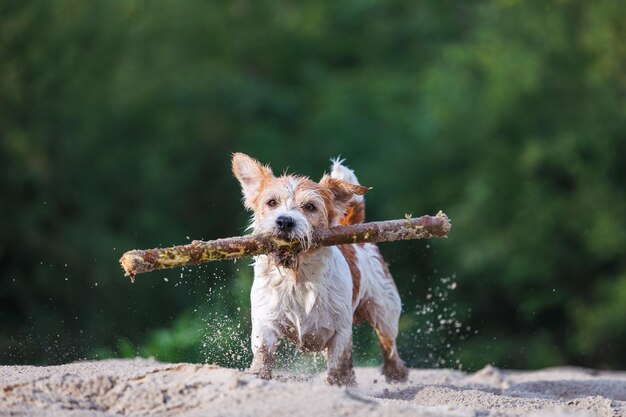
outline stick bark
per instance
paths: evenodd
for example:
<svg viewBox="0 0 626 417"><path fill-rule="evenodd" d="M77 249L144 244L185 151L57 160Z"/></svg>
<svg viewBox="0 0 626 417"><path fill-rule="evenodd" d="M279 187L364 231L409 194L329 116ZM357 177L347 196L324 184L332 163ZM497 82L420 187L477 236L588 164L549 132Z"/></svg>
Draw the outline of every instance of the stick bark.
<svg viewBox="0 0 626 417"><path fill-rule="evenodd" d="M121 257L120 262L127 276L134 282L135 275L151 271L192 265L215 261L274 253L297 253L303 250L300 243L295 241L286 241L269 234L253 234L245 236L226 238L209 241L194 240L191 244L164 248L157 248L145 250L130 250ZM427 239L434 237L446 237L451 227L450 219L441 211L435 216L424 216L413 218L365 223L316 230L313 234L313 238L308 249L345 244L387 242L400 240Z"/></svg>

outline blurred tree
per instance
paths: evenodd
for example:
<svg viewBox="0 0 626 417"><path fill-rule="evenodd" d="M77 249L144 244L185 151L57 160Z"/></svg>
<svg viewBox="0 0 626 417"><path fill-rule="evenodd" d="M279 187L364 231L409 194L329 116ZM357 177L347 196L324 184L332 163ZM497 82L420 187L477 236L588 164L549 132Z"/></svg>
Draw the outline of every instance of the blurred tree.
<svg viewBox="0 0 626 417"><path fill-rule="evenodd" d="M142 278L132 287L123 279L116 259L128 249L240 234L246 222L236 182L229 175L229 152L243 150L274 166L276 173L286 169L320 178L330 156L343 155L364 184L375 187L368 196L368 219L384 219L445 210L455 224L450 240L439 242L409 242L382 246L406 303L400 349L413 366L462 364L472 369L488 363L511 367L535 367L568 363L599 367L624 367L625 327L626 168L623 159L626 154L626 5L618 2L482 0L477 2L373 0L295 4L283 1L182 2L125 0L48 2L4 0L0 6L0 363L56 363L96 355L154 355L165 360L207 360L242 366L247 354L233 336L247 333L219 328L225 314L246 326L249 273L246 263L213 265L182 272L158 272ZM358 327L357 360L372 364L378 353L369 328ZM235 358L218 356L221 346Z"/></svg>

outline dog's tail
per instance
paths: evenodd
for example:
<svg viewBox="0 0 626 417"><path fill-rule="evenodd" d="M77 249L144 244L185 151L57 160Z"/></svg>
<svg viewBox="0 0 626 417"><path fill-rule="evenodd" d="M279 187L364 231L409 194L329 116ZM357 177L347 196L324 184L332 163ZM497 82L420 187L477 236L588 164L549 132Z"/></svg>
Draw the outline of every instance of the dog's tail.
<svg viewBox="0 0 626 417"><path fill-rule="evenodd" d="M345 214L339 221L339 225L345 225L363 223L365 218L365 204L363 196L354 194L349 203ZM343 165L344 160L339 158L331 159L332 163L330 177L336 179L341 180L356 185L360 185L354 171Z"/></svg>

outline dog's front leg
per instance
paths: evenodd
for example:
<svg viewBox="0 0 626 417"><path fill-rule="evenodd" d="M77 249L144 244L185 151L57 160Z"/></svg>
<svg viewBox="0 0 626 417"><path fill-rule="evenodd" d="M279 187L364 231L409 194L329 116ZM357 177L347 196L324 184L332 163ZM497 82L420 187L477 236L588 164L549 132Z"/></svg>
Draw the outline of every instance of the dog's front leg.
<svg viewBox="0 0 626 417"><path fill-rule="evenodd" d="M258 323L253 321L251 347L252 345L253 359L249 372L263 379L271 379L273 367L275 362L275 356L276 346L279 336L275 327L268 323Z"/></svg>
<svg viewBox="0 0 626 417"><path fill-rule="evenodd" d="M342 331L338 331L328 344L326 354L326 359L328 370L326 382L332 385L354 385L356 381L353 368L352 355L352 334L351 329Z"/></svg>

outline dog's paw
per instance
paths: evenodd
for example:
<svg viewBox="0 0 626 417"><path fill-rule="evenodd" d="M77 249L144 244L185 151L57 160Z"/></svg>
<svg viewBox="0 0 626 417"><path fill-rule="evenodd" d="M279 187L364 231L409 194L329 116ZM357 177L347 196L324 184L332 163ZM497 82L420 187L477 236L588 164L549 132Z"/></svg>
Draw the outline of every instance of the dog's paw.
<svg viewBox="0 0 626 417"><path fill-rule="evenodd" d="M272 371L265 368L252 368L252 367L245 371L247 372L246 373L253 375L261 379L267 380L271 380L272 378Z"/></svg>
<svg viewBox="0 0 626 417"><path fill-rule="evenodd" d="M386 382L390 383L405 382L408 378L408 370L401 361L391 361L384 364L382 371L383 375L385 376Z"/></svg>
<svg viewBox="0 0 626 417"><path fill-rule="evenodd" d="M330 371L326 378L326 383L330 385L345 386L352 386L356 385L356 379L355 374L353 369L342 372L334 372Z"/></svg>

